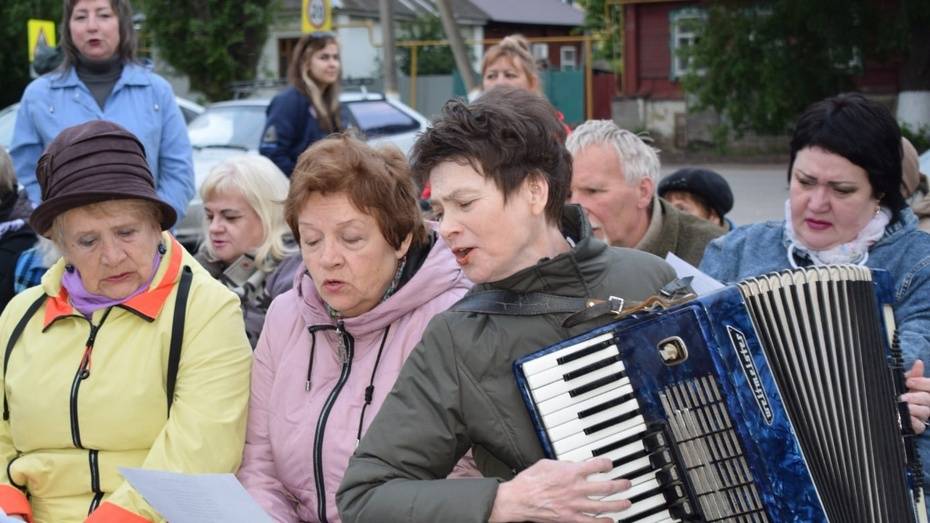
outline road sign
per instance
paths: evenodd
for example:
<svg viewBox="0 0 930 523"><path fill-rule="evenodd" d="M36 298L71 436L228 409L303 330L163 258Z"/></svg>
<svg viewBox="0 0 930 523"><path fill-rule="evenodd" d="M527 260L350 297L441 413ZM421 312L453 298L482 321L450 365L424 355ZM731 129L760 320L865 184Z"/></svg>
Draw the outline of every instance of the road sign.
<svg viewBox="0 0 930 523"><path fill-rule="evenodd" d="M325 31L330 31L332 27L332 0L302 0L302 32L307 33Z"/></svg>
<svg viewBox="0 0 930 523"><path fill-rule="evenodd" d="M34 60L36 49L41 46L53 47L56 45L55 28L55 22L48 20L29 19L27 23L28 41L28 54L30 64Z"/></svg>

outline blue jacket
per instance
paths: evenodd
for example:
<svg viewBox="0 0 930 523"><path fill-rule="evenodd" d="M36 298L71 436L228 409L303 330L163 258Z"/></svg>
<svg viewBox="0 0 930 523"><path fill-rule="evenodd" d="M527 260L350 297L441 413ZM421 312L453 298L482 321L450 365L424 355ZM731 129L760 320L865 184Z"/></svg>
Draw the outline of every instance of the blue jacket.
<svg viewBox="0 0 930 523"><path fill-rule="evenodd" d="M900 220L886 228L885 235L870 248L866 266L889 271L895 285L893 309L907 368L919 357L930 370L930 234L916 229L917 220L910 208L901 211ZM724 283L734 283L749 277L791 268L787 255L788 242L784 229L784 221L773 221L739 227L709 243L699 268ZM925 489L930 487L930 431L926 431L917 441L923 465ZM796 263L800 266L810 265L811 261L796 255Z"/></svg>
<svg viewBox="0 0 930 523"><path fill-rule="evenodd" d="M62 74L56 71L45 75L31 82L24 92L18 112L10 151L18 180L27 190L30 199L37 205L41 200L41 193L35 172L38 160L46 147L63 129L94 119L106 119L119 124L137 136L145 148L147 159L155 180L158 195L176 210L180 222L195 191L191 146L183 117L177 105L171 86L165 80L142 65L127 63L101 111L87 86L80 81L73 67Z"/></svg>
<svg viewBox="0 0 930 523"><path fill-rule="evenodd" d="M273 161L286 176L290 177L300 154L316 141L326 137L330 133L321 127L308 99L293 86L289 86L272 99L266 111L266 121L259 149L260 153Z"/></svg>

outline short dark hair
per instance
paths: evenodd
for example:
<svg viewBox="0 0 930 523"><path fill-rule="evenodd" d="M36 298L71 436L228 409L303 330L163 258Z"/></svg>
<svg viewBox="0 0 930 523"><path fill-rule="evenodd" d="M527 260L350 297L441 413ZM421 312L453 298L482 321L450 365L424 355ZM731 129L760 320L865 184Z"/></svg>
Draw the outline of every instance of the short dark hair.
<svg viewBox="0 0 930 523"><path fill-rule="evenodd" d="M344 193L355 208L374 218L384 239L395 249L399 249L408 235L412 237L411 246L426 244L428 233L417 203L417 192L411 177L407 161L402 152L394 146L374 148L356 138L343 134L336 134L316 142L300 155L292 175L288 195L284 205L285 218L295 238L300 241L298 222L299 214L312 194L330 195Z"/></svg>
<svg viewBox="0 0 930 523"><path fill-rule="evenodd" d="M136 36L133 21L133 13L129 0L109 0L110 7L118 17L120 41L116 53L124 64L135 60ZM64 59L60 67L63 72L78 64L80 53L73 41L70 31L70 19L76 5L80 0L64 0L63 5L60 31L61 37L61 44L64 54Z"/></svg>
<svg viewBox="0 0 930 523"><path fill-rule="evenodd" d="M906 207L906 203L900 191L902 180L902 161L901 132L894 118L885 106L857 93L847 93L828 98L810 105L799 117L790 143L790 161L788 169L788 178L790 182L794 162L799 151L809 147L818 147L843 157L866 171L873 193L879 200L881 205L889 208L892 212L892 224L899 218L899 211Z"/></svg>
<svg viewBox="0 0 930 523"><path fill-rule="evenodd" d="M487 178L491 179L502 193L505 201L529 176L542 176L549 185L545 216L549 223L559 225L571 183L572 169L571 157L564 145L566 133L557 116L556 109L540 96L522 89L498 85L470 104L458 99L451 100L444 105L441 116L416 142L411 153L413 172L420 182L424 182L435 167L447 161L466 163Z"/></svg>

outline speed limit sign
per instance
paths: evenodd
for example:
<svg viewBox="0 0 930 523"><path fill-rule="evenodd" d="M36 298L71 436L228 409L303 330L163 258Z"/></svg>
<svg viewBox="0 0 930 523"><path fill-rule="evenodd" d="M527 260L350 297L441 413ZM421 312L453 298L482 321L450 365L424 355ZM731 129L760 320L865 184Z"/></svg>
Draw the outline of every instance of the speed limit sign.
<svg viewBox="0 0 930 523"><path fill-rule="evenodd" d="M332 26L332 17L331 0L302 0L302 30L304 33L321 31L330 31Z"/></svg>

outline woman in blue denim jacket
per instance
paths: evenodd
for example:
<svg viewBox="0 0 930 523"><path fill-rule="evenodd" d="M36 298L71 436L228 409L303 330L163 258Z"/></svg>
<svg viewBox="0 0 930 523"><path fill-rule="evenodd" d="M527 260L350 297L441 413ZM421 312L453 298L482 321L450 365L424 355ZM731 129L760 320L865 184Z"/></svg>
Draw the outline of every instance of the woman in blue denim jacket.
<svg viewBox="0 0 930 523"><path fill-rule="evenodd" d="M917 229L917 220L901 195L901 141L899 127L886 108L859 95L841 95L813 104L799 118L790 146L789 197L785 207L786 220L742 226L708 244L700 266L704 272L724 282L735 282L765 273L798 267L836 263L851 263L888 271L896 284L893 307L906 365L910 367L907 382L909 392L902 397L910 404L911 424L919 437L918 444L922 457L925 487L930 485L930 431L925 432L930 410L930 379L924 377L924 362L930 362L930 235Z"/></svg>
<svg viewBox="0 0 930 523"><path fill-rule="evenodd" d="M38 160L44 149L63 129L91 120L109 120L119 124L135 135L144 145L147 161L154 176L158 195L175 209L180 221L195 190L190 144L184 119L177 105L170 84L147 67L134 61L135 38L131 10L126 0L67 0L63 15L61 35L64 61L60 68L33 81L24 92L18 112L10 151L18 180L24 186L33 204L38 204L42 199L35 172Z"/></svg>

